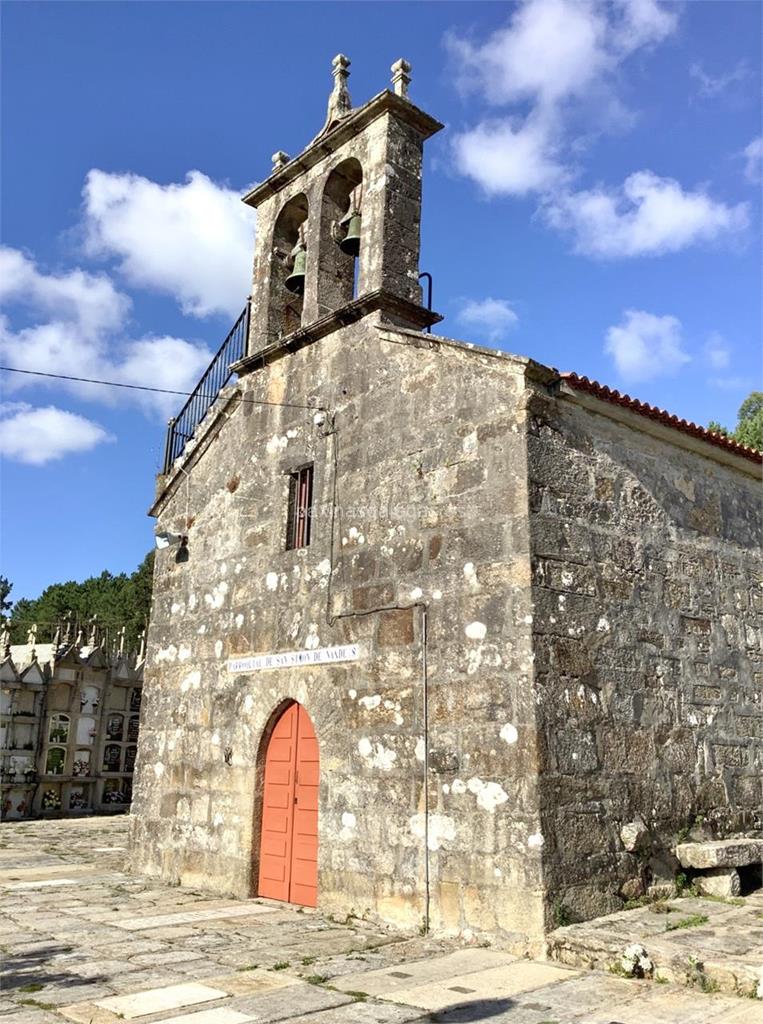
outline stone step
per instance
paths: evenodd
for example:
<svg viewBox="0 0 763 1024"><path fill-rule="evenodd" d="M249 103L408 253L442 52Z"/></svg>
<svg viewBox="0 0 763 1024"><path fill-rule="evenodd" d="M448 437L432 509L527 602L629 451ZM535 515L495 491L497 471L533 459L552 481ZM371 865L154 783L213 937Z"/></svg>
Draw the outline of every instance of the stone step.
<svg viewBox="0 0 763 1024"><path fill-rule="evenodd" d="M676 856L683 867L692 869L735 868L763 863L763 839L742 838L703 842L693 842L678 844L676 848Z"/></svg>
<svg viewBox="0 0 763 1024"><path fill-rule="evenodd" d="M615 974L625 974L624 955L629 946L641 946L654 969L646 974L658 981L667 982L706 992L720 992L746 998L763 999L763 963L758 942L744 938L755 925L754 910L697 898L672 901L670 915L656 914L643 907L610 915L604 918L558 928L547 936L548 957L564 965ZM708 917L704 925L685 927L678 922Z"/></svg>

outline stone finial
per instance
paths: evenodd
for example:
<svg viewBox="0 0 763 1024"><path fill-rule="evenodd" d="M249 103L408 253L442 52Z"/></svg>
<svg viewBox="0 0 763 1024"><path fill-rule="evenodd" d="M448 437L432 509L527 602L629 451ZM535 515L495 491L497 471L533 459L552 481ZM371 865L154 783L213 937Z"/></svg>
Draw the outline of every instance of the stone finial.
<svg viewBox="0 0 763 1024"><path fill-rule="evenodd" d="M328 102L327 118L323 128L319 135L323 135L342 120L352 109L352 104L347 85L351 61L344 54L337 54L332 60L332 74L334 78L334 86Z"/></svg>
<svg viewBox="0 0 763 1024"><path fill-rule="evenodd" d="M0 630L0 647L2 647L4 659L10 657L10 646L11 636L7 619L2 618L2 627Z"/></svg>
<svg viewBox="0 0 763 1024"><path fill-rule="evenodd" d="M272 162L272 173L274 173L287 164L290 160L289 155L285 152L279 150L273 154L271 158Z"/></svg>
<svg viewBox="0 0 763 1024"><path fill-rule="evenodd" d="M117 634L118 638L118 648L117 652L119 657L123 657L125 644L126 627L123 625Z"/></svg>
<svg viewBox="0 0 763 1024"><path fill-rule="evenodd" d="M392 84L394 93L402 98L407 98L408 94L408 87L411 81L410 74L412 67L409 62L402 58L394 63L391 67L392 75Z"/></svg>
<svg viewBox="0 0 763 1024"><path fill-rule="evenodd" d="M138 661L142 661L145 654L145 649L146 631L144 628L139 635L139 647L137 659Z"/></svg>
<svg viewBox="0 0 763 1024"><path fill-rule="evenodd" d="M37 630L38 628L36 623L34 623L29 630L27 636L27 645L33 649L35 648L36 644Z"/></svg>
<svg viewBox="0 0 763 1024"><path fill-rule="evenodd" d="M100 637L100 632L97 621L97 615L94 615L90 621L90 633L88 639L88 646L94 648L99 645Z"/></svg>

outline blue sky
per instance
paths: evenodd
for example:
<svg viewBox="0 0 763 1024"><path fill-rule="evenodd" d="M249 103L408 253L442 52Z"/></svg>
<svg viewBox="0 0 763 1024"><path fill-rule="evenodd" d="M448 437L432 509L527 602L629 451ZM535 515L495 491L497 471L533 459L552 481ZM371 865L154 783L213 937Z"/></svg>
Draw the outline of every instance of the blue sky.
<svg viewBox="0 0 763 1024"><path fill-rule="evenodd" d="M442 333L524 354L564 370L573 369L700 423L716 419L733 426L741 399L760 382L760 4L733 2L671 4L634 0L607 4L533 0L522 3L9 3L2 9L2 217L0 354L3 364L184 389L192 386L245 302L255 222L238 196L268 174L274 150L296 154L322 126L335 52L351 57L350 93L357 106L389 84L389 66L401 55L414 65L410 99L445 122L447 129L427 144L421 267L435 275L435 307L446 315ZM152 544L152 521L145 517L162 451L164 422L177 403L2 375L0 420L3 520L1 571L14 582L13 597L36 596L47 583L109 570L131 572Z"/></svg>

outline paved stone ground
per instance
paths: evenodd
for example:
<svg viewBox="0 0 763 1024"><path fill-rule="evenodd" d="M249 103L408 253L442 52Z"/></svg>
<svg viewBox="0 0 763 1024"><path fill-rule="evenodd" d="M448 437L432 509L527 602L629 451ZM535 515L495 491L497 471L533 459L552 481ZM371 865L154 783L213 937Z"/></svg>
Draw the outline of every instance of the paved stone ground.
<svg viewBox="0 0 763 1024"><path fill-rule="evenodd" d="M742 898L721 899L692 897L661 901L628 911L612 914L600 919L560 928L550 936L550 953L555 960L572 966L607 970L619 962L624 948L631 943L642 944L655 966L655 976L661 980L750 997L763 995L763 889Z"/></svg>
<svg viewBox="0 0 763 1024"><path fill-rule="evenodd" d="M3 954L0 1024L114 1024L121 1020L170 1024L411 1024L488 1021L501 1024L750 1024L763 1021L762 1002L684 989L673 985L625 980L603 972L577 969L557 963L520 960L494 949L470 947L422 937L409 938L354 919L342 923L270 902L214 899L125 874L126 822L124 818L8 823L0 825L0 944Z"/></svg>

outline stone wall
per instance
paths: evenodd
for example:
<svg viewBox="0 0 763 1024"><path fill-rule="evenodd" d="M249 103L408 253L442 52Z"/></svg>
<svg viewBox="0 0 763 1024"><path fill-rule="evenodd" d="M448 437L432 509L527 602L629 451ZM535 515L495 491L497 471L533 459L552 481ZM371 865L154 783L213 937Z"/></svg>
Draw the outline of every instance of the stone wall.
<svg viewBox="0 0 763 1024"><path fill-rule="evenodd" d="M179 471L159 481L158 526L188 534L189 561L176 565L172 550L158 551L132 829L134 867L172 881L245 897L256 892L262 769L265 742L277 715L291 699L302 703L313 720L320 747L319 908L339 914L369 914L416 929L424 917L428 857L431 926L460 934L490 934L516 949L539 948L544 925L531 624L532 620L526 446L526 376L550 374L530 362L380 325L369 315L359 323L270 361L222 394ZM232 655L306 649L359 642L362 656L356 663L229 675L225 660ZM289 471L311 460L315 466L313 538L304 550L284 550ZM422 603L428 604L426 728L424 718ZM429 761L429 851L424 848L424 758Z"/></svg>
<svg viewBox="0 0 763 1024"><path fill-rule="evenodd" d="M620 893L634 896L651 884L670 879L679 866L668 855L678 832L691 826L700 814L718 834L762 827L763 651L761 643L761 516L759 466L604 403L565 392L555 399L539 393L533 400L528 446L533 574L533 630L542 768L543 867L551 920L595 916L621 907ZM640 814L652 832L652 843L633 853L624 850L619 828Z"/></svg>

